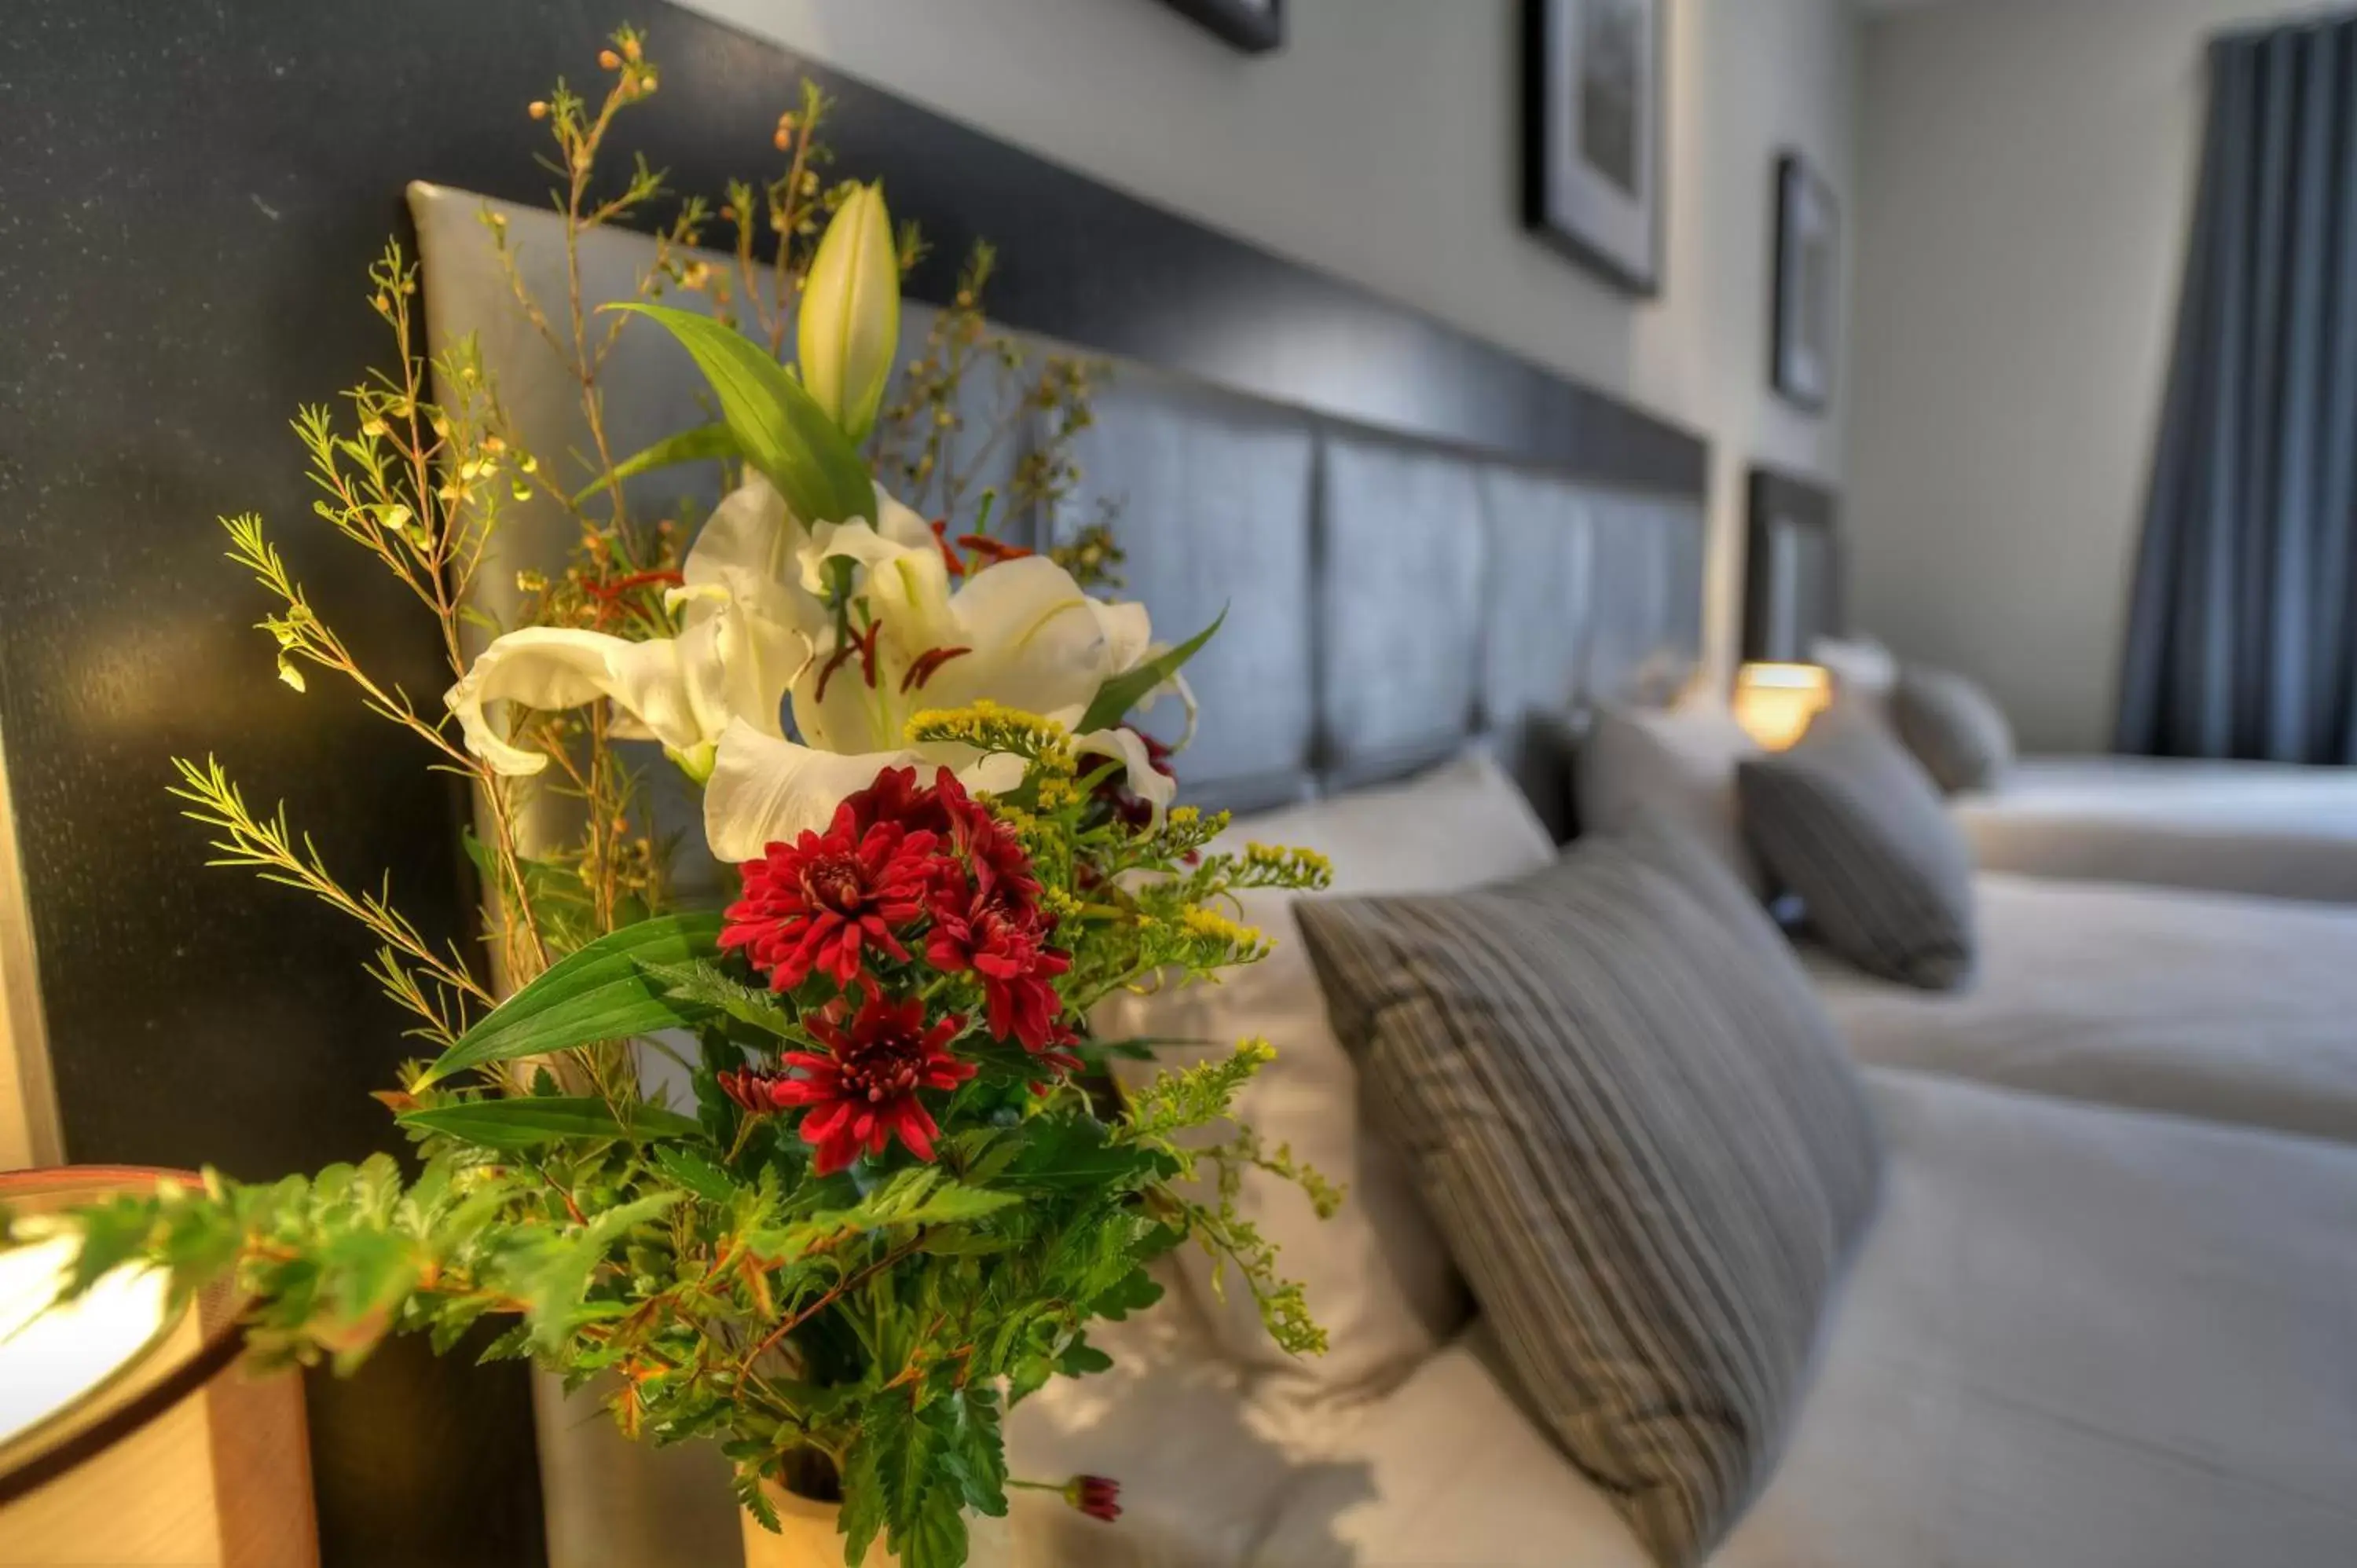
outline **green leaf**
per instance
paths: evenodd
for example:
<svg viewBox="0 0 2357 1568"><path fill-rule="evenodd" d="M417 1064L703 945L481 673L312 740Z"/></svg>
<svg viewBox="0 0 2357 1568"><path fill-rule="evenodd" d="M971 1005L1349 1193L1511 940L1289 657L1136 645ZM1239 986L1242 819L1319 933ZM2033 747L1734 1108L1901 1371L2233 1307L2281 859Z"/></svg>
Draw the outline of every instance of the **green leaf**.
<svg viewBox="0 0 2357 1568"><path fill-rule="evenodd" d="M477 1359L477 1365L487 1365L494 1361L522 1359L529 1353L532 1341L532 1325L520 1320L503 1331L488 1345Z"/></svg>
<svg viewBox="0 0 2357 1568"><path fill-rule="evenodd" d="M1084 734L1117 725L1153 688L1166 682L1182 667L1222 628L1227 612L1224 608L1212 623L1185 642L1139 664L1132 670L1105 682L1075 728L1075 734Z"/></svg>
<svg viewBox="0 0 2357 1568"><path fill-rule="evenodd" d="M1114 1189L1137 1185L1162 1169L1168 1157L1142 1145L1113 1142L1104 1124L1085 1114L1036 1116L1025 1124L1026 1146L1001 1178L1014 1185L1055 1190L1080 1188Z"/></svg>
<svg viewBox="0 0 2357 1568"><path fill-rule="evenodd" d="M695 912L641 921L605 936L566 957L482 1019L425 1070L420 1088L468 1068L699 1022L711 1009L671 997L646 966L651 963L675 963L715 955L722 920L718 912Z"/></svg>
<svg viewBox="0 0 2357 1568"><path fill-rule="evenodd" d="M716 394L726 428L744 458L774 484L796 516L807 523L873 518L875 508L872 480L855 446L807 391L761 349L732 328L694 312L625 301L602 307L649 316L673 333L689 351Z"/></svg>
<svg viewBox="0 0 2357 1568"><path fill-rule="evenodd" d="M749 1513L762 1529L773 1534L781 1533L780 1520L762 1488L760 1470L756 1464L738 1464L732 1476L731 1489L740 1507Z"/></svg>
<svg viewBox="0 0 2357 1568"><path fill-rule="evenodd" d="M584 1295L605 1256L631 1229L661 1216L677 1203L682 1195L664 1191L604 1209L578 1232L541 1240L527 1248L511 1248L504 1268L506 1288L522 1299L533 1348L552 1356L564 1348L568 1337L584 1324L626 1316L630 1306L619 1301L584 1302ZM565 1369L570 1377L594 1371L599 1363L578 1348L567 1359Z"/></svg>
<svg viewBox="0 0 2357 1568"><path fill-rule="evenodd" d="M888 1223L909 1225L951 1223L974 1219L1023 1202L1018 1194L952 1184L939 1190L910 1210L892 1218Z"/></svg>
<svg viewBox="0 0 2357 1568"><path fill-rule="evenodd" d="M619 1119L604 1100L595 1097L490 1099L460 1102L408 1112L397 1119L403 1125L445 1134L488 1147L514 1148L570 1138L620 1139L635 1142L702 1135L700 1122L651 1104L633 1106L627 1124Z"/></svg>
<svg viewBox="0 0 2357 1568"><path fill-rule="evenodd" d="M934 1486L925 1493L909 1529L896 1542L896 1553L903 1568L964 1568L970 1544L960 1493L949 1487Z"/></svg>
<svg viewBox="0 0 2357 1568"><path fill-rule="evenodd" d="M1057 1369L1061 1375L1074 1378L1109 1370L1114 1364L1109 1355L1088 1343L1083 1336L1075 1338L1058 1361Z"/></svg>
<svg viewBox="0 0 2357 1568"><path fill-rule="evenodd" d="M689 1004L710 1014L721 1014L778 1037L802 1037L792 1018L773 1000L772 993L733 980L710 961L697 960L683 963L667 963L640 960L641 967L663 984L663 994L671 1000Z"/></svg>
<svg viewBox="0 0 2357 1568"><path fill-rule="evenodd" d="M586 488L572 499L576 507L621 480L666 467L691 461L736 458L739 454L737 443L725 423L715 423L685 430L659 441L615 465L611 472Z"/></svg>
<svg viewBox="0 0 2357 1568"><path fill-rule="evenodd" d="M1164 1288L1143 1267L1133 1270L1113 1287L1096 1297L1089 1305L1092 1315L1117 1321L1125 1319L1132 1313L1148 1308L1159 1301L1165 1294Z"/></svg>
<svg viewBox="0 0 2357 1568"><path fill-rule="evenodd" d="M988 1517L1005 1517L1009 1509L1006 1491L1008 1476L999 1414L994 1390L970 1386L943 1399L941 1405L953 1417L949 1433L950 1446L943 1456L943 1470L956 1480L964 1505Z"/></svg>
<svg viewBox="0 0 2357 1568"><path fill-rule="evenodd" d="M932 1467L941 1435L931 1424L916 1418L904 1391L891 1391L866 1403L862 1410L876 1446L877 1471L883 1486L888 1544L907 1563L912 1537L916 1534L933 1483Z"/></svg>
<svg viewBox="0 0 2357 1568"><path fill-rule="evenodd" d="M856 1437L846 1456L842 1483L844 1499L839 1517L847 1563L863 1563L869 1546L888 1524L889 1501L885 1457L905 1441L905 1428L913 1425L906 1402L892 1393L865 1403Z"/></svg>
<svg viewBox="0 0 2357 1568"><path fill-rule="evenodd" d="M732 1204L740 1188L724 1171L694 1151L667 1144L654 1152L654 1163L663 1174L701 1198L717 1204Z"/></svg>

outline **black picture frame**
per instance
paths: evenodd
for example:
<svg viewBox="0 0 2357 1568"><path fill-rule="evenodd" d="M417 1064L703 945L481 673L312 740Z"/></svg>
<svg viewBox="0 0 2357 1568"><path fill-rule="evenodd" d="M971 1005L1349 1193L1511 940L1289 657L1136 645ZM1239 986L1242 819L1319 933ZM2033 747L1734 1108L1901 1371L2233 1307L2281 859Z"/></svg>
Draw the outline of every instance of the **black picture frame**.
<svg viewBox="0 0 2357 1568"><path fill-rule="evenodd" d="M1818 480L1756 463L1748 471L1745 600L1741 657L1747 662L1812 662L1817 639L1846 636L1846 557L1838 495Z"/></svg>
<svg viewBox="0 0 2357 1568"><path fill-rule="evenodd" d="M1286 39L1286 0L1164 0L1167 5L1227 41L1237 49L1249 53L1265 53L1280 48Z"/></svg>
<svg viewBox="0 0 2357 1568"><path fill-rule="evenodd" d="M1776 234L1773 295L1770 303L1770 386L1781 397L1806 413L1823 413L1832 403L1838 352L1840 271L1842 242L1840 206L1831 186L1802 154L1788 151L1778 158L1775 174Z"/></svg>
<svg viewBox="0 0 2357 1568"><path fill-rule="evenodd" d="M1523 218L1528 231L1617 287L1639 297L1657 297L1664 284L1664 214L1668 166L1664 106L1668 0L1524 0L1523 47Z"/></svg>

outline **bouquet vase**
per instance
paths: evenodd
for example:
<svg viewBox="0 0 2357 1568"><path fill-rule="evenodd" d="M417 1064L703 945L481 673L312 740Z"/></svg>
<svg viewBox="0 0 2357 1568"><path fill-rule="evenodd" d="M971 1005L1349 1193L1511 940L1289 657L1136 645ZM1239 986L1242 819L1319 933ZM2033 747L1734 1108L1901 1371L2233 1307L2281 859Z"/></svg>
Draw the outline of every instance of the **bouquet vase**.
<svg viewBox="0 0 2357 1568"><path fill-rule="evenodd" d="M781 1530L771 1533L748 1513L741 1515L746 1568L845 1568L844 1542L837 1525L840 1504L805 1498L765 1480L762 1492L777 1516ZM1009 1520L968 1515L969 1550L966 1568L1012 1568L1015 1560ZM860 1568L896 1568L899 1561L878 1539L861 1561Z"/></svg>

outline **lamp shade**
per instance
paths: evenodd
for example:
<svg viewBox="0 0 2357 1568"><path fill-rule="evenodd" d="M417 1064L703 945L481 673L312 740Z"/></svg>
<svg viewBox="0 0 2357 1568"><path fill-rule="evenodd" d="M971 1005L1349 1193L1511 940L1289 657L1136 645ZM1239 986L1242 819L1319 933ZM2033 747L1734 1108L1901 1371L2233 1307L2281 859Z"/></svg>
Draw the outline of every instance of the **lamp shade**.
<svg viewBox="0 0 2357 1568"><path fill-rule="evenodd" d="M1779 752L1795 744L1831 701L1832 687L1828 671L1815 664L1779 662L1745 663L1738 671L1733 703L1734 714L1746 732L1763 748Z"/></svg>
<svg viewBox="0 0 2357 1568"><path fill-rule="evenodd" d="M129 1268L114 1270L72 1304L55 1305L56 1291L73 1246L62 1238L0 1252L0 1563L9 1568L100 1563L133 1568L317 1568L318 1559L300 1380L289 1375L251 1380L237 1366L242 1302L226 1283L175 1305L160 1275ZM20 1222L128 1193L152 1191L160 1180L198 1181L197 1176L142 1168L91 1166L0 1174L0 1200Z"/></svg>

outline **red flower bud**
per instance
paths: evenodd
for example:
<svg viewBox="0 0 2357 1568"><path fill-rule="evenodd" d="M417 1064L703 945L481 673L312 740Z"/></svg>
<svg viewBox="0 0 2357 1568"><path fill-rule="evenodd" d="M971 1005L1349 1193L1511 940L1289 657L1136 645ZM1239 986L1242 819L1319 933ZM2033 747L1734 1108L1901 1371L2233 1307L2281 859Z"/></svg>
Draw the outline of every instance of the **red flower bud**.
<svg viewBox="0 0 2357 1568"><path fill-rule="evenodd" d="M1065 1487L1061 1494L1068 1504L1087 1516L1109 1523L1116 1521L1122 1511L1119 1503L1120 1486L1116 1480L1101 1477L1083 1475L1074 1477Z"/></svg>

